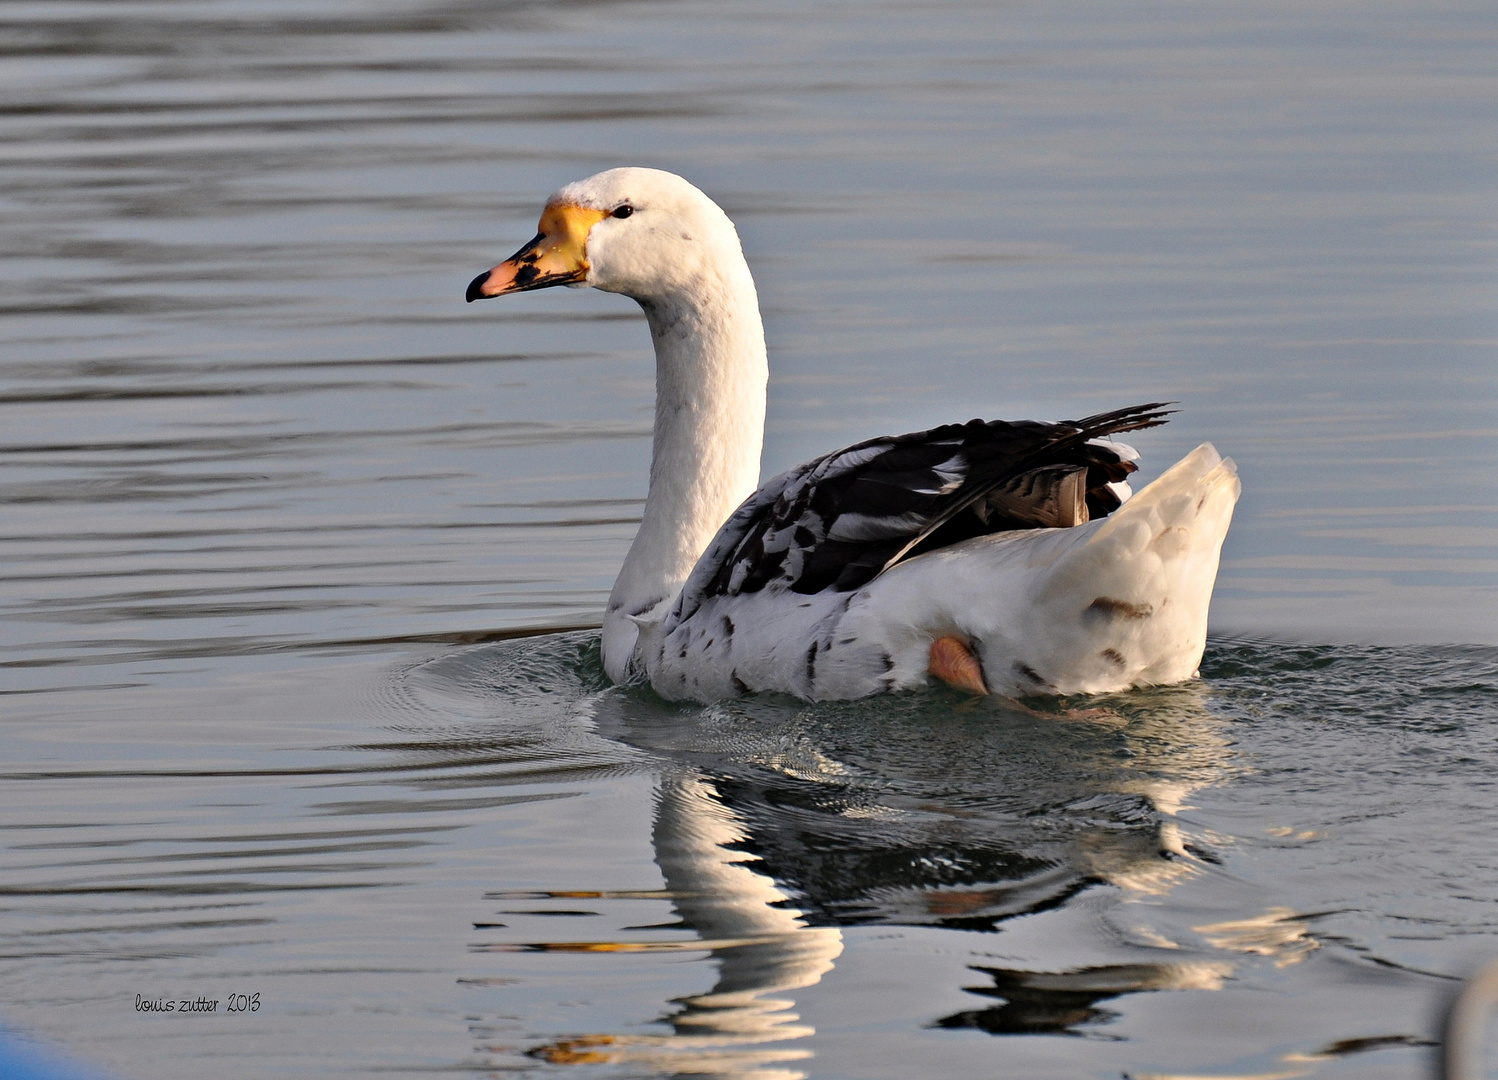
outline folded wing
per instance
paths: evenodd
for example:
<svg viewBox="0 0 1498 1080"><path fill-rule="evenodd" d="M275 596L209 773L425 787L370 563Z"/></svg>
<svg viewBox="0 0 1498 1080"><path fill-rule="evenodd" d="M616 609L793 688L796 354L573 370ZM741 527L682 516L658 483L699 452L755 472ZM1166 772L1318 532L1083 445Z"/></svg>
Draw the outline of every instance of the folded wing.
<svg viewBox="0 0 1498 1080"><path fill-rule="evenodd" d="M1126 448L1106 441L1110 435L1164 424L1165 403L1151 403L1072 421L1056 423L975 420L906 435L869 440L800 465L768 481L729 518L697 564L667 621L675 624L691 616L706 598L770 590L809 594L857 589L900 560L986 533L1028 528L1067 527L1110 514L1122 501L1113 487L1137 469Z"/></svg>

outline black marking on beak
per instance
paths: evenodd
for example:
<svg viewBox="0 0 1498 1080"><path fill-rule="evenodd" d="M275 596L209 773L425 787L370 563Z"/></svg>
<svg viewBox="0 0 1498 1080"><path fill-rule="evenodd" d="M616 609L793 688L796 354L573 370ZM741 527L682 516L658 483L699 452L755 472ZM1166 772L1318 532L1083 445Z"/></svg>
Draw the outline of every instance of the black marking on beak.
<svg viewBox="0 0 1498 1080"><path fill-rule="evenodd" d="M587 271L581 270L543 274L537 264L543 255L542 246L546 238L545 233L540 233L505 262L518 264L511 283L497 296L573 283L582 280ZM481 291L493 273L491 269L478 276L469 285L464 296L467 302L482 299L492 298Z"/></svg>

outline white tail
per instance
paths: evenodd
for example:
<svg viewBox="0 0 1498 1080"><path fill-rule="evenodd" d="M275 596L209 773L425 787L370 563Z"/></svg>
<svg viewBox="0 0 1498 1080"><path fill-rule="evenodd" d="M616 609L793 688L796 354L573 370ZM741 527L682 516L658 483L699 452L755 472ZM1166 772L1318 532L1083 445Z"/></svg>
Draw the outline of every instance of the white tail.
<svg viewBox="0 0 1498 1080"><path fill-rule="evenodd" d="M1051 661L1033 669L1062 692L1082 692L1178 682L1194 675L1205 645L1209 604L1222 546L1241 487L1233 461L1221 458L1210 444L1202 444L1114 513L1083 543L1058 559L1035 597L1035 624L1062 638L1037 653Z"/></svg>

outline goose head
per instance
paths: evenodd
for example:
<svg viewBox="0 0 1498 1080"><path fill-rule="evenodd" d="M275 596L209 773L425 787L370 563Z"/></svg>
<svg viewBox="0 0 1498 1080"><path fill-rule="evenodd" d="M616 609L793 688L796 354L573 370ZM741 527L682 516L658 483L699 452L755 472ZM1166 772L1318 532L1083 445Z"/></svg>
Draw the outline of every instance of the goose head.
<svg viewBox="0 0 1498 1080"><path fill-rule="evenodd" d="M681 177L659 170L629 167L612 169L566 186L552 195L541 215L538 234L512 257L472 280L465 296L470 301L561 285L593 288L624 294L643 302L735 284L731 279L747 273L735 227L725 213L709 198Z"/></svg>

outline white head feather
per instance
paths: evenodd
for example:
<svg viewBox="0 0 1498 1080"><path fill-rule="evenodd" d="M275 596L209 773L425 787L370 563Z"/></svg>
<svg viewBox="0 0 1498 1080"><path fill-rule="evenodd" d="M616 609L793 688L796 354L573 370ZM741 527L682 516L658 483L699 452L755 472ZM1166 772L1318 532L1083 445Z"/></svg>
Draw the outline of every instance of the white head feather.
<svg viewBox="0 0 1498 1080"><path fill-rule="evenodd" d="M722 209L702 192L679 176L656 169L626 167L608 170L561 188L549 199L550 205L576 205L608 213L590 229L585 249L590 270L581 284L643 300L717 293L726 286L732 292L743 288L748 277L736 228ZM622 207L630 208L628 217L612 216Z"/></svg>

